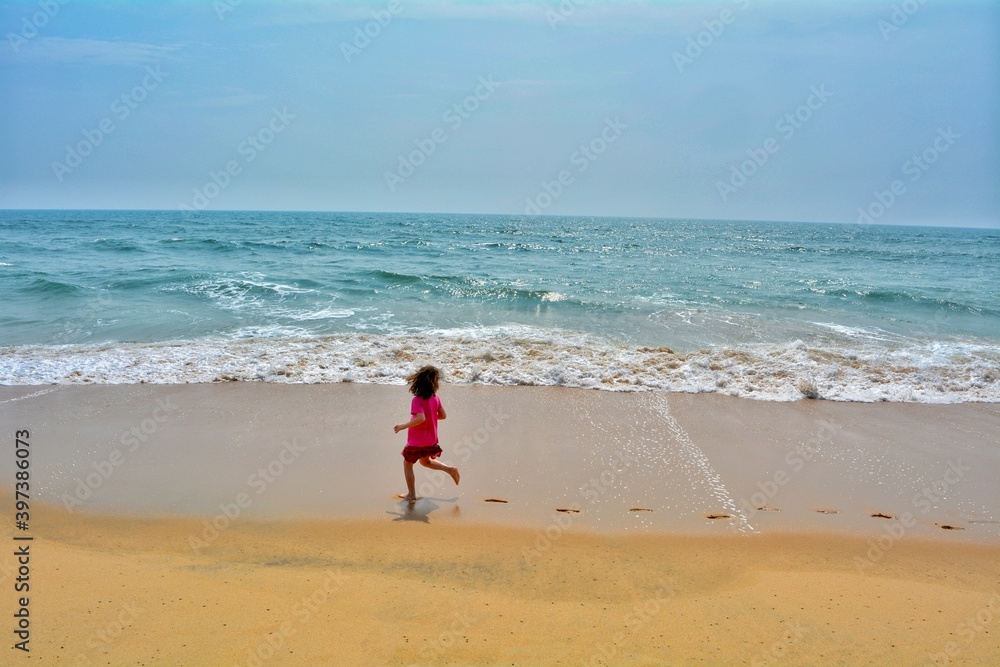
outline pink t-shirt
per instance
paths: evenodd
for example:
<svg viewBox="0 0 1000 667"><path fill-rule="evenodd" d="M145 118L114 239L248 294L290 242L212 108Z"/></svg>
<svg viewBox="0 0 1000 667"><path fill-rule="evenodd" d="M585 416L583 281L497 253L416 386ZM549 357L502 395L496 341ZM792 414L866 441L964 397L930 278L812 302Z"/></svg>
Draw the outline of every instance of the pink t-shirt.
<svg viewBox="0 0 1000 667"><path fill-rule="evenodd" d="M425 399L415 395L411 403L411 415L423 413L426 421L408 429L407 446L421 447L434 445L438 443L438 435L437 431L438 413L441 403L440 399L435 395L428 399Z"/></svg>

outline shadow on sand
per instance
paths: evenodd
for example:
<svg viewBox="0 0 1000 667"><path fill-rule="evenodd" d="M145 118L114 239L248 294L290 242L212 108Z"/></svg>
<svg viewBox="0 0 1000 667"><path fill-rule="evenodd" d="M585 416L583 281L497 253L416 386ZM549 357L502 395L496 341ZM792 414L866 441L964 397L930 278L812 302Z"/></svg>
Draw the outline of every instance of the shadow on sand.
<svg viewBox="0 0 1000 667"><path fill-rule="evenodd" d="M423 497L410 501L402 499L397 502L398 511L387 510L387 514L394 515L393 521L417 521L430 524L429 515L442 507L441 503L453 505L451 512L454 515L460 515L460 510L457 504L458 496L448 499Z"/></svg>

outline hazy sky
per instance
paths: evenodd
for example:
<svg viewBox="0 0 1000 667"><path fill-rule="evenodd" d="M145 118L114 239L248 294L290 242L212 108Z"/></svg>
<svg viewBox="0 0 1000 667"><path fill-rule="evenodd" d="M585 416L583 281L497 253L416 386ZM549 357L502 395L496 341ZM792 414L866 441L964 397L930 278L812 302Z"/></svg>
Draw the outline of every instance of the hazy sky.
<svg viewBox="0 0 1000 667"><path fill-rule="evenodd" d="M1000 226L1000 3L932 0L868 2L663 2L574 0L523 2L382 0L375 2L267 2L248 0L133 2L40 1L0 5L4 41L0 49L0 208L181 208L578 214L763 220L856 221L862 208L876 222Z"/></svg>

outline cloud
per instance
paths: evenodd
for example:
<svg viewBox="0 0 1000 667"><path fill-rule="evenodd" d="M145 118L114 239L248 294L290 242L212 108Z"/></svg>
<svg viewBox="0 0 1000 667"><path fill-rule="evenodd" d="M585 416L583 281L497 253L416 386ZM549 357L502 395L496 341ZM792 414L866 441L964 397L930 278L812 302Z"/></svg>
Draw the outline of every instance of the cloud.
<svg viewBox="0 0 1000 667"><path fill-rule="evenodd" d="M393 4L393 16L415 20L514 21L543 24L554 28L562 24L596 27L605 27L608 22L641 20L645 24L673 24L679 21L709 17L714 11L695 0L677 0L666 2L656 2L652 0L510 0L503 2L484 0L351 0L335 3L312 1L282 4L278 13L263 4L257 5L253 21L256 26L298 25L334 22L362 22L374 20L376 14L386 16ZM730 0L740 6L750 0Z"/></svg>
<svg viewBox="0 0 1000 667"><path fill-rule="evenodd" d="M271 99L271 94L252 93L243 89L237 88L227 88L220 91L222 94L205 97L195 100L191 105L199 107L236 107L256 105Z"/></svg>
<svg viewBox="0 0 1000 667"><path fill-rule="evenodd" d="M384 15L387 11L396 16L411 18L430 18L505 19L530 17L536 19L543 17L546 6L538 1L480 2L464 0L349 0L344 2L332 3L312 1L282 5L279 15L269 11L266 5L259 6L263 23L289 25L347 21L352 22L373 20L373 13Z"/></svg>
<svg viewBox="0 0 1000 667"><path fill-rule="evenodd" d="M29 42L18 50L15 60L22 61L28 60L61 64L112 65L139 65L178 59L179 45L159 45L131 42L118 42L76 38L50 37L40 37Z"/></svg>

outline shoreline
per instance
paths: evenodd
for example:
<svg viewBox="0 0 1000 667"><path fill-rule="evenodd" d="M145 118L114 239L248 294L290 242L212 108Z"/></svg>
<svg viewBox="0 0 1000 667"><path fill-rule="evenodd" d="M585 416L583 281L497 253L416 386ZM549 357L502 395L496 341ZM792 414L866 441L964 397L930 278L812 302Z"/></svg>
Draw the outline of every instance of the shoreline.
<svg viewBox="0 0 1000 667"><path fill-rule="evenodd" d="M419 469L416 489L430 491L412 507L390 496L402 488L401 438L390 429L410 404L405 387L377 385L139 385L0 389L0 421L31 433L31 654L63 664L264 664L518 665L679 664L698 660L711 664L995 664L1000 657L1000 534L997 515L1000 454L996 445L1000 406L762 402L710 395L590 392L558 388L441 387L449 418L439 424L445 459L463 468L462 485ZM941 494L925 514L919 501L924 489ZM746 509L757 493L779 511ZM13 480L14 455L0 459L0 473ZM0 562L0 583L14 577L10 556ZM708 512L732 512L732 519L706 519Z"/></svg>
<svg viewBox="0 0 1000 667"><path fill-rule="evenodd" d="M994 438L1000 427L1000 405L986 403L946 405L809 401L779 403L712 395L600 392L560 388L443 385L441 395L451 417L440 425L443 459L464 470L460 488L442 473L417 469L418 500L413 509L392 496L402 489L401 456L405 436L393 434L390 426L406 415L409 394L400 386L355 384L295 385L230 383L195 385L118 385L0 388L0 419L33 432L38 500L85 511L215 517L231 506L240 517L373 518L409 513L428 521L536 526L563 523L598 532L649 532L706 534L821 531L866 535L946 536L953 540L1000 540L1000 453ZM13 475L13 458L0 460L0 474Z"/></svg>
<svg viewBox="0 0 1000 667"><path fill-rule="evenodd" d="M820 335L808 345L798 338L784 342L675 348L624 343L593 333L514 325L482 328L461 328L404 334L360 332L277 338L200 339L144 343L0 347L0 382L18 382L6 386L224 383L236 381L282 384L403 383L403 367L446 358L450 377L464 386L580 388L614 392L666 391L676 393L725 395L768 402L794 402L808 397L840 402L944 404L975 402L1000 403L1000 349L993 343L965 341L912 342L888 347L874 347L851 339L840 341Z"/></svg>

